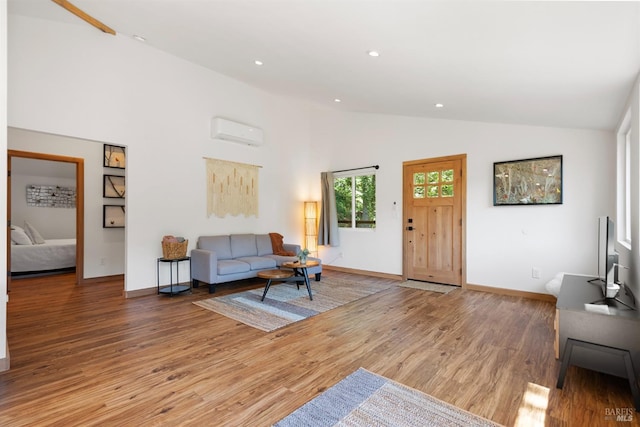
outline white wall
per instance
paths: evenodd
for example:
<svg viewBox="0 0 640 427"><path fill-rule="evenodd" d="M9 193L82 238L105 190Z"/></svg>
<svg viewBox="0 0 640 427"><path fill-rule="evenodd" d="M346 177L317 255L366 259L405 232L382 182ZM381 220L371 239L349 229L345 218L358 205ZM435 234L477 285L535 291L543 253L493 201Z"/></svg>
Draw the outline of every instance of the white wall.
<svg viewBox="0 0 640 427"><path fill-rule="evenodd" d="M6 129L7 123L6 109L7 101L7 38L8 34L7 25L7 5L6 0L0 0L0 106L0 129ZM0 359L0 370L8 365L2 362L8 357L6 344L7 306L8 297L7 294L6 262L7 256L5 245L0 244ZM6 161L0 161L0 188L7 189L7 166ZM0 197L0 217L2 224L6 224L7 203L6 198ZM6 132L0 132L0 152L5 153L7 149L7 139ZM7 242L7 227L0 227L0 242Z"/></svg>
<svg viewBox="0 0 640 427"><path fill-rule="evenodd" d="M393 202L402 208L402 162L449 155L467 153L467 283L545 293L544 284L558 272L595 274L597 270L597 216L614 213L614 196L611 186L615 173L615 140L613 132L551 128L364 114L346 114L327 111L316 111L312 123L313 168L318 176L321 170L335 170L380 164L377 174L377 228L374 232L340 229L341 247L321 249L322 258L333 265L394 274L402 274L402 215L394 213ZM492 206L493 162L546 156L563 154L564 201L562 205L540 206ZM539 268L542 274L540 279L532 279L532 268ZM319 199L319 183L314 186L313 195Z"/></svg>
<svg viewBox="0 0 640 427"><path fill-rule="evenodd" d="M302 202L308 198L309 186L306 172L309 155L309 108L306 104L268 94L157 50L127 37L106 35L87 25L70 25L11 15L9 19L9 126L96 141L103 141L127 147L127 213L125 269L125 286L128 291L153 287L156 283L155 259L162 254L160 242L164 234L182 235L190 239L189 247L193 248L198 235L238 232L279 232L292 242L302 242ZM260 165L260 217L206 218L206 176L203 156ZM215 116L223 116L260 127L265 131L266 144L258 148L210 139L210 119Z"/></svg>
<svg viewBox="0 0 640 427"><path fill-rule="evenodd" d="M75 164L59 162L49 162L53 167L47 171L51 176L44 176L38 172L38 166L43 160L16 158L12 160L11 189L12 198L11 203L11 220L13 225L23 226L26 220L46 239L76 238L76 207L57 207L35 206L27 204L27 188L31 185L57 186L71 188L76 188L76 178L65 178L59 175L69 176L69 170L75 176ZM24 166L17 172L16 161Z"/></svg>
<svg viewBox="0 0 640 427"><path fill-rule="evenodd" d="M620 280L629 285L636 297L640 299L640 251L638 251L638 242L640 238L640 76L636 81L629 98L625 111L630 111L631 139L631 181L630 185L631 197L631 247L617 244L616 248L620 255L619 263L629 268L619 270ZM616 220L618 226L623 222L622 200L618 200ZM624 164L619 156L618 169L618 180L624 180ZM622 125L624 118L624 113L620 120ZM620 198L624 197L623 193L619 191ZM618 239L620 229L618 228Z"/></svg>

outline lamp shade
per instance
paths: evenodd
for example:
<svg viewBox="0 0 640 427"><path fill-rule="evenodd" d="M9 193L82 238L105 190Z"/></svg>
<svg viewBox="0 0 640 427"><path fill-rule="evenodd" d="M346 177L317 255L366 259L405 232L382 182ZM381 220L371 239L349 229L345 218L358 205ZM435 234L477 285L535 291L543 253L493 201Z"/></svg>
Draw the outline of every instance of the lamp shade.
<svg viewBox="0 0 640 427"><path fill-rule="evenodd" d="M308 202L304 202L305 218L306 219L316 219L317 217L317 202L315 201L306 201Z"/></svg>
<svg viewBox="0 0 640 427"><path fill-rule="evenodd" d="M305 246L309 251L313 253L317 251L317 201L305 201L304 204L305 233Z"/></svg>

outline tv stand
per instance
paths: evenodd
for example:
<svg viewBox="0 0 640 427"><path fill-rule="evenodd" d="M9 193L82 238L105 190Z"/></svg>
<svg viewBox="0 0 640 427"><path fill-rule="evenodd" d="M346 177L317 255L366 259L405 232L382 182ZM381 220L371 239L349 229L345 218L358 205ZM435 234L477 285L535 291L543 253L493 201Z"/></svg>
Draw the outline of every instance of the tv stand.
<svg viewBox="0 0 640 427"><path fill-rule="evenodd" d="M626 303L620 299L616 297L614 298L603 298L599 300L590 303L590 304L599 305L605 305L610 306L616 302L623 305L624 306L631 310L637 310L637 308L633 305Z"/></svg>
<svg viewBox="0 0 640 427"><path fill-rule="evenodd" d="M615 283L621 287L619 293L624 291L624 294L627 298L627 302L618 297L608 298L605 296L597 300L590 303L591 304L612 306L616 306L616 302L626 307L631 310L637 310L635 298L632 292L625 283L623 284ZM597 281L601 291L601 293L605 282L599 278L594 278L587 281L590 283L595 285Z"/></svg>
<svg viewBox="0 0 640 427"><path fill-rule="evenodd" d="M602 298L602 288L591 284L588 277L571 275L564 275L556 307L556 359L563 355L569 339L593 344L596 346L586 345L573 346L570 364L635 381L639 380L637 376L640 371L640 336L637 332L640 328L640 311L628 307L635 307L635 301L629 288L624 286L617 299ZM629 378L624 359L619 355L624 353L628 352L633 365L636 369L634 374L636 378ZM607 306L607 314L591 311L589 305L595 301ZM619 350L618 354L614 352L601 351L601 347L609 347ZM639 406L636 400L636 409Z"/></svg>

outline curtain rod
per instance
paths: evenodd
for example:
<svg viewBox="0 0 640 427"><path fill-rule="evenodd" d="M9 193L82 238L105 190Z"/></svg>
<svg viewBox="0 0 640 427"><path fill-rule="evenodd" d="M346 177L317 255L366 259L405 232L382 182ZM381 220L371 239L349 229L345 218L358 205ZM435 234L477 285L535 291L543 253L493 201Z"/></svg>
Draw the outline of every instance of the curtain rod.
<svg viewBox="0 0 640 427"><path fill-rule="evenodd" d="M366 169L374 168L375 170L379 169L379 165L373 165L371 166L356 168L342 170L330 171L333 173L345 172L350 171Z"/></svg>

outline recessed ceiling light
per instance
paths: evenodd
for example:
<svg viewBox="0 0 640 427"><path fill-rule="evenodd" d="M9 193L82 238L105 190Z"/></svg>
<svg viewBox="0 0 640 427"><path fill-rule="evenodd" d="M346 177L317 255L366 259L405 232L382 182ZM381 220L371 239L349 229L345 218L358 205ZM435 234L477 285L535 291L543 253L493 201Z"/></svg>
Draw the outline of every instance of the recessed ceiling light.
<svg viewBox="0 0 640 427"><path fill-rule="evenodd" d="M254 63L254 64L259 66L263 65L263 62L259 60L255 60Z"/></svg>
<svg viewBox="0 0 640 427"><path fill-rule="evenodd" d="M142 36L138 35L133 35L132 38L141 42L146 42L146 38Z"/></svg>
<svg viewBox="0 0 640 427"><path fill-rule="evenodd" d="M437 108L443 108L444 106L445 105L441 103L437 103L433 105Z"/></svg>
<svg viewBox="0 0 640 427"><path fill-rule="evenodd" d="M336 99L335 97L334 102L338 103L342 102L341 99L337 98Z"/></svg>
<svg viewBox="0 0 640 427"><path fill-rule="evenodd" d="M380 56L379 52L374 50L371 50L367 52L368 55L372 57L378 57Z"/></svg>

